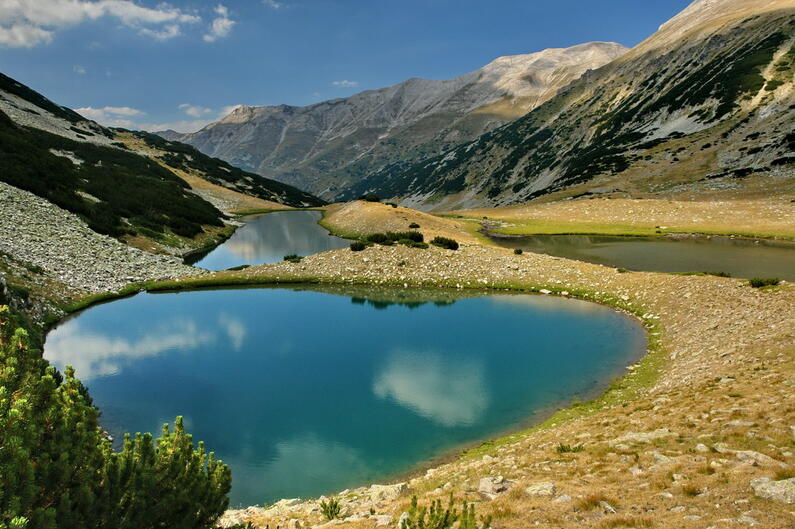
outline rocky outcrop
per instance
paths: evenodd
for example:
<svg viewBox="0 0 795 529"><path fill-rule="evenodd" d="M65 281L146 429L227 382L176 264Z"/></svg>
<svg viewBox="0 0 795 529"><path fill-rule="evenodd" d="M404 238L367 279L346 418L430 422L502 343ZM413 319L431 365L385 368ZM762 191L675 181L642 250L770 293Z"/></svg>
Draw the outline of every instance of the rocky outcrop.
<svg viewBox="0 0 795 529"><path fill-rule="evenodd" d="M789 504L795 503L795 478L783 480L775 481L768 478L759 478L751 481L751 487L756 495L759 497Z"/></svg>
<svg viewBox="0 0 795 529"><path fill-rule="evenodd" d="M336 99L309 106L240 107L223 119L195 133L179 135L164 131L163 136L190 144L209 155L221 158L237 166L296 186L328 199L336 197L367 175L393 164L428 156L478 136L526 113L554 96L559 90L589 70L597 68L624 54L627 49L619 44L594 42L563 49L550 49L531 54L502 57L480 69L457 78L446 80L411 79L391 87L363 92L344 99Z"/></svg>

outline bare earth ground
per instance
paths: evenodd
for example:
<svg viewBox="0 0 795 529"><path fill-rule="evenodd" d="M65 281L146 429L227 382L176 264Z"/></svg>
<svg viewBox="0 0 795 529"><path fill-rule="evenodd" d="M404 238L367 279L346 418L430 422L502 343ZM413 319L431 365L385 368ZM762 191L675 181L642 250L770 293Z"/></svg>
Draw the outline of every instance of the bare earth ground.
<svg viewBox="0 0 795 529"><path fill-rule="evenodd" d="M493 514L495 529L554 528L678 528L691 529L751 527L782 529L795 527L795 504L758 497L750 483L764 477L793 487L795 461L795 288L792 284L758 290L737 279L644 273L621 273L611 268L536 254L518 255L468 239L458 251L375 246L358 253L345 249L307 257L299 264L281 263L216 274L215 280L249 281L300 280L413 286L428 285L534 289L550 295L573 295L610 304L638 314L650 332L651 353L598 401L575 406L554 416L542 428L516 434L485 445L407 482L408 490L365 488L340 493L345 519L326 523L315 500L283 502L270 509L253 508L228 514L224 523L250 519L257 527L338 525L365 529L379 525L395 527L412 494L418 494L421 504L451 494L478 503L478 514ZM455 222L384 205L357 203L332 209L325 223L340 232L385 231L415 220L431 233L466 233ZM617 202L619 212L612 212L599 200L545 207L551 216L592 214L602 221L623 220L640 201ZM647 209L646 222L672 224L676 218L721 222L721 205L684 204L672 214L662 205ZM766 211L761 222L779 223L786 206L772 202L758 206L746 204L743 211ZM584 447L577 453L558 453L559 444ZM755 227L757 221L744 215L732 216Z"/></svg>
<svg viewBox="0 0 795 529"><path fill-rule="evenodd" d="M774 198L751 200L692 201L649 199L581 199L542 204L533 203L507 207L477 209L453 212L457 215L479 219L485 217L502 221L510 225L503 231L510 233L655 233L659 230L665 233L687 232L769 236L795 239L795 202L778 196Z"/></svg>

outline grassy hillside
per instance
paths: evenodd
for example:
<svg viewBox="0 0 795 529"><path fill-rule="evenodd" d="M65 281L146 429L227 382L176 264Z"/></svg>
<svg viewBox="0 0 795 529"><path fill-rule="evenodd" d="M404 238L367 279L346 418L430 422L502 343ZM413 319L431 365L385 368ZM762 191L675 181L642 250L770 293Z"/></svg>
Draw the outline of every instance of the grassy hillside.
<svg viewBox="0 0 795 529"><path fill-rule="evenodd" d="M186 183L154 161L119 148L106 147L72 140L36 129L17 126L6 114L0 112L0 180L44 198L62 208L81 216L94 231L112 236L137 235L158 239L168 232L184 237L194 237L203 231L203 226L223 226L223 214L210 204L189 191Z"/></svg>
<svg viewBox="0 0 795 529"><path fill-rule="evenodd" d="M195 172L207 181L248 195L293 207L312 207L324 205L324 201L295 187L248 172L233 166L222 160L205 155L190 145L165 139L157 135L135 130L132 134L145 142L147 146L160 152L160 156L167 165L190 173Z"/></svg>

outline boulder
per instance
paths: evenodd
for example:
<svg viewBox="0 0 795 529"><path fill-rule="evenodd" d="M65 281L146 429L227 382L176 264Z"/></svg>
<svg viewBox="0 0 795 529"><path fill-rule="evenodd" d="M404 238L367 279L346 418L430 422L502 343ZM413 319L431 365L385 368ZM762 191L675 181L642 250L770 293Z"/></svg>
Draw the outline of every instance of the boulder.
<svg viewBox="0 0 795 529"><path fill-rule="evenodd" d="M391 501L395 500L409 491L408 483L402 482L394 485L374 485L369 488L367 492L367 495L372 502L376 503L386 501Z"/></svg>
<svg viewBox="0 0 795 529"><path fill-rule="evenodd" d="M751 487L756 495L759 497L789 504L795 503L795 478L786 479L786 480L775 481L769 478L759 478L751 481Z"/></svg>
<svg viewBox="0 0 795 529"><path fill-rule="evenodd" d="M501 476L497 477L485 477L480 480L478 490L481 495L488 499L494 499L500 494L506 492L514 483L506 480Z"/></svg>
<svg viewBox="0 0 795 529"><path fill-rule="evenodd" d="M392 516L387 514L388 515L376 515L373 517L375 521L375 526L378 527L388 526L391 525L393 518Z"/></svg>
<svg viewBox="0 0 795 529"><path fill-rule="evenodd" d="M525 491L528 495L533 497L554 496L556 493L556 488L554 483L548 482L539 482L526 487Z"/></svg>

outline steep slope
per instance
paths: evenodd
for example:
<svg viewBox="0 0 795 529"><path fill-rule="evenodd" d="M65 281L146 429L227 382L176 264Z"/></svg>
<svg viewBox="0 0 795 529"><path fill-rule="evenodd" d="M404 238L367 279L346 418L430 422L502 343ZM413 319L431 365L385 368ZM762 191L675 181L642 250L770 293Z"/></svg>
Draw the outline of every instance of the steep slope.
<svg viewBox="0 0 795 529"><path fill-rule="evenodd" d="M295 185L326 198L333 198L365 176L395 162L419 159L473 138L526 113L552 97L562 88L590 69L597 68L624 54L627 48L615 43L589 43L565 49L550 49L537 53L499 58L483 68L457 78L446 80L411 79L395 86L308 106L240 107L222 120L192 134L178 135L170 131L162 133L163 137L189 143L205 153L222 158L237 166Z"/></svg>
<svg viewBox="0 0 795 529"><path fill-rule="evenodd" d="M618 190L630 187L654 192L715 179L712 185L739 186L748 175L761 174L790 180L795 172L793 165L795 108L793 98L793 76L795 65L795 0L698 0L626 55L594 72L588 72L551 100L520 119L447 152L406 168L400 165L375 173L343 195L348 198L366 192L403 199L404 204L442 209L480 205L503 205L531 199L578 184L569 194Z"/></svg>
<svg viewBox="0 0 795 529"><path fill-rule="evenodd" d="M216 237L225 227L225 214L191 190L190 186L173 171L174 167L194 172L214 183L289 205L319 205L321 201L287 185L244 172L221 161L209 158L189 146L165 141L161 138L141 133L141 137L161 146L158 156L147 156L132 151L120 140L121 131L104 128L49 100L40 94L6 76L0 76L0 181L33 193L68 211L79 215L93 231L153 249L181 251L202 244Z"/></svg>

